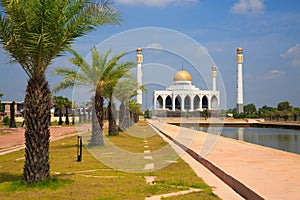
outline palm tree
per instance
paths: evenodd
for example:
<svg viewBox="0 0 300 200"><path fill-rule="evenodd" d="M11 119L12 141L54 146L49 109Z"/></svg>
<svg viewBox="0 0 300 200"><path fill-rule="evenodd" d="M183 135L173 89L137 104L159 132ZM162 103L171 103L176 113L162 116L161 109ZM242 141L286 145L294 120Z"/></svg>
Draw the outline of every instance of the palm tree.
<svg viewBox="0 0 300 200"><path fill-rule="evenodd" d="M120 88L116 87L116 86L119 80L126 75L129 77L128 70L126 70L135 66L135 64L131 62L125 62L127 63L122 63L123 66L120 66L116 72L116 70L111 73L111 77L114 82L111 82L106 88L105 86L104 94L108 99L109 101L107 109L108 109L108 115L109 127L108 134L114 136L118 134L118 130L116 122L116 116L113 114L116 113L116 110L114 102L114 98L115 90L117 90ZM122 91L124 93L129 91Z"/></svg>
<svg viewBox="0 0 300 200"><path fill-rule="evenodd" d="M65 104L65 98L61 96L54 96L54 107L59 110L58 111L59 118L58 125L62 125L63 124L62 117L63 116L62 109L64 108Z"/></svg>
<svg viewBox="0 0 300 200"><path fill-rule="evenodd" d="M54 87L53 90L54 92L71 87L75 86L87 86L91 88L95 93L92 99L95 109L93 109L96 113L91 116L96 116L99 124L99 126L92 126L95 127L99 127L94 130L92 128L92 132L91 145L103 145L103 143L98 140L103 141L102 136L102 132L104 116L104 110L103 112L105 94L108 94L108 88L112 89L119 79L127 73L131 68L135 66L135 63L131 62L127 62L119 64L118 63L121 58L127 54L125 53L121 53L114 56L109 59L109 56L112 50L109 50L103 54L97 51L97 50L94 46L91 51L92 55L92 64L90 65L75 51L71 49L68 50L75 56L69 60L80 69L79 73L75 70L65 67L56 68L53 73L55 75L59 75L65 77L60 84ZM92 119L92 123L96 121Z"/></svg>
<svg viewBox="0 0 300 200"><path fill-rule="evenodd" d="M133 122L136 123L139 121L139 115L141 112L141 105L136 102L137 101L132 99L130 100L129 101L129 107L130 115L132 119ZM130 126L132 125L131 123Z"/></svg>
<svg viewBox="0 0 300 200"><path fill-rule="evenodd" d="M137 95L137 90L139 87L138 83L134 77L132 76L127 77L129 78L124 79L118 83L116 87L115 86L114 94L119 101L120 101L119 112L119 129L125 131L130 125L130 121L129 100L135 96ZM142 91L145 91L145 89L146 88L140 87Z"/></svg>
<svg viewBox="0 0 300 200"><path fill-rule="evenodd" d="M7 51L14 61L19 63L28 76L28 82L24 104L24 114L26 127L25 136L25 161L23 173L24 180L28 183L38 182L50 176L49 151L49 143L50 133L49 129L51 102L51 92L46 79L45 72L54 58L62 55L66 48L70 46L77 38L93 30L98 26L106 24L119 24L119 14L111 5L110 1L102 0L101 2L84 0L78 1L72 0L68 1L56 0L34 0L28 1L12 0L0 0L0 4L3 12L0 16L0 37L3 48Z"/></svg>
<svg viewBox="0 0 300 200"><path fill-rule="evenodd" d="M67 98L66 97L64 102L65 114L65 124L68 125L69 125L70 121L69 123L69 109L73 108L72 107L72 102Z"/></svg>

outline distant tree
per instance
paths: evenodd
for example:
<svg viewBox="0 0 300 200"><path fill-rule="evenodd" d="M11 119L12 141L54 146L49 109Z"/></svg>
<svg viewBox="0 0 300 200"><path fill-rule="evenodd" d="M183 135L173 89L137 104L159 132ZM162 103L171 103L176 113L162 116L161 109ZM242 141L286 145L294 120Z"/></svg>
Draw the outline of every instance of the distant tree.
<svg viewBox="0 0 300 200"><path fill-rule="evenodd" d="M205 119L206 121L209 115L208 109L204 109L202 112L203 116Z"/></svg>
<svg viewBox="0 0 300 200"><path fill-rule="evenodd" d="M295 107L294 109L293 107L292 113L294 122L295 121L299 120L298 119L299 114L300 116L300 108L299 107Z"/></svg>
<svg viewBox="0 0 300 200"><path fill-rule="evenodd" d="M136 102L137 101L132 99L130 100L129 101L129 105L130 115L134 123L137 123L139 120L139 115L141 112L141 105Z"/></svg>
<svg viewBox="0 0 300 200"><path fill-rule="evenodd" d="M12 101L11 105L10 103L10 122L9 127L12 128L16 128L15 115L15 101Z"/></svg>
<svg viewBox="0 0 300 200"><path fill-rule="evenodd" d="M1 100L4 95L1 91L0 93L0 112L3 112L4 108L1 103Z"/></svg>
<svg viewBox="0 0 300 200"><path fill-rule="evenodd" d="M243 107L244 109L245 114L250 115L255 113L256 111L256 106L252 103L250 104L248 104Z"/></svg>
<svg viewBox="0 0 300 200"><path fill-rule="evenodd" d="M62 96L54 96L54 107L59 110L58 111L59 118L58 125L62 125L63 124L62 117L63 115L62 110L65 106L66 99Z"/></svg>
<svg viewBox="0 0 300 200"><path fill-rule="evenodd" d="M284 110L288 111L291 111L292 110L292 106L289 105L291 104L287 101L282 102L278 103L277 108L279 111L286 111Z"/></svg>
<svg viewBox="0 0 300 200"><path fill-rule="evenodd" d="M70 121L69 123L69 109L73 108L72 107L72 102L67 98L66 97L64 102L65 114L65 124L68 125L69 125Z"/></svg>

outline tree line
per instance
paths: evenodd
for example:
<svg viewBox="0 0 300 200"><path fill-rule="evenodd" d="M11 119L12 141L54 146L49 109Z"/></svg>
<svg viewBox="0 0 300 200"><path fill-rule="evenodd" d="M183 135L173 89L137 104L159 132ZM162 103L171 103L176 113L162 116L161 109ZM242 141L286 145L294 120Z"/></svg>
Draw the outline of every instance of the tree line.
<svg viewBox="0 0 300 200"><path fill-rule="evenodd" d="M232 113L234 118L263 118L267 120L281 120L288 121L286 120L298 121L300 114L300 108L291 106L289 102L287 101L282 101L277 104L277 107L272 107L265 105L260 108L256 108L255 104L251 103L246 105L244 105L244 112L239 114L236 112L236 108L230 109L226 112L227 114Z"/></svg>

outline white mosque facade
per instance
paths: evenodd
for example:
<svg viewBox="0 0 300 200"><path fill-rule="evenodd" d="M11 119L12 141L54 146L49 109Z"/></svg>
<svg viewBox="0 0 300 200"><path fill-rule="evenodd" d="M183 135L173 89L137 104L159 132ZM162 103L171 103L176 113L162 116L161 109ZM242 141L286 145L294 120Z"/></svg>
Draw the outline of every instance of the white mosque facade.
<svg viewBox="0 0 300 200"><path fill-rule="evenodd" d="M178 71L173 77L174 83L168 87L164 90L155 90L153 95L154 105L153 104L154 111L192 111L190 112L197 111L203 111L204 109L211 110L218 110L220 103L220 92L216 88L216 68L214 65L212 68L212 90L202 90L198 88L192 84L192 78L188 71L182 70Z"/></svg>

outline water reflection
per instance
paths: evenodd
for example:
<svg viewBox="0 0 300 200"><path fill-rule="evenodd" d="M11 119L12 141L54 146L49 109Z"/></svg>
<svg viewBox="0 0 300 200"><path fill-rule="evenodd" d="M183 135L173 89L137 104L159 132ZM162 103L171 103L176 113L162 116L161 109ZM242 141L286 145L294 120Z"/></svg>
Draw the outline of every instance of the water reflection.
<svg viewBox="0 0 300 200"><path fill-rule="evenodd" d="M256 128L228 127L224 127L221 136L227 137L243 141L260 145L278 149L295 153L300 154L300 131L298 130L281 129L271 128ZM199 131L207 132L207 128L199 127Z"/></svg>

